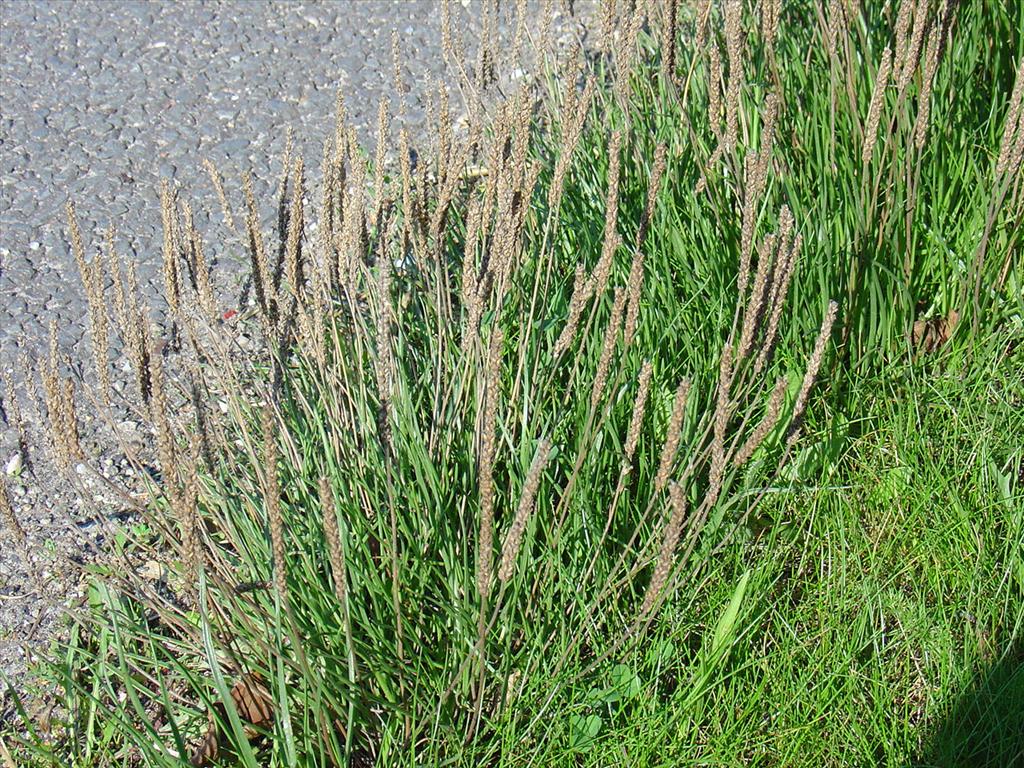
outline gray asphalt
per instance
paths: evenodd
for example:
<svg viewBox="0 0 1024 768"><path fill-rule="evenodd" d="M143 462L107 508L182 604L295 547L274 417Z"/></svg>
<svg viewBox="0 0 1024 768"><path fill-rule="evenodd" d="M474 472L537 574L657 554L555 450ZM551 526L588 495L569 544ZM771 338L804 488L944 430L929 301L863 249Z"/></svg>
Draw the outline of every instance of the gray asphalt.
<svg viewBox="0 0 1024 768"><path fill-rule="evenodd" d="M403 79L410 85L408 122L414 135L425 119L426 91L443 76L440 0L338 0L314 3L240 1L236 2L37 2L9 0L0 5L0 363L10 365L16 340L24 336L30 349L38 349L51 319L58 319L62 347L75 348L83 337L85 304L67 242L64 208L69 197L75 202L86 238L97 250L108 227L115 226L119 253L137 259L149 299L156 304L160 256L159 179L174 179L204 210L217 211L216 198L200 164L207 157L225 174L229 196L238 191L241 170L251 170L269 214L286 128L290 126L315 177L323 140L332 129L335 96L342 89L352 122L365 142L372 142L379 100L391 91L391 30L397 31L403 53ZM208 235L210 253L230 261L239 255L221 253L219 219L200 214L198 224ZM472 41L476 15L457 0L452 3L455 24ZM539 16L538 3L531 3L531 16Z"/></svg>

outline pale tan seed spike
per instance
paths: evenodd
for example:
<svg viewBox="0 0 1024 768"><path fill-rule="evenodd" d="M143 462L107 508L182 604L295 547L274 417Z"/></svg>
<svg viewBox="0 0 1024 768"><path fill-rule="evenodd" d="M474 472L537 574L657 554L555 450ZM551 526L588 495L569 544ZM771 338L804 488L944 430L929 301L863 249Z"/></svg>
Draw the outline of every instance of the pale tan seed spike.
<svg viewBox="0 0 1024 768"><path fill-rule="evenodd" d="M792 445L798 439L804 411L806 407L810 391L813 386L817 376L838 310L838 303L831 300L824 318L795 403L793 413L787 435L787 445Z"/></svg>
<svg viewBox="0 0 1024 768"><path fill-rule="evenodd" d="M695 38L694 42L696 50L704 50L705 45L707 38L707 33L712 6L711 0L695 0L694 5L695 31Z"/></svg>
<svg viewBox="0 0 1024 768"><path fill-rule="evenodd" d="M895 56L896 68L898 72L905 62L905 57L909 42L908 35L914 12L915 0L901 0L894 27Z"/></svg>
<svg viewBox="0 0 1024 768"><path fill-rule="evenodd" d="M377 142L375 154L374 175L374 203L376 212L375 219L379 217L384 204L384 189L385 169L388 129L388 115L386 99L382 98L378 106L377 133Z"/></svg>
<svg viewBox="0 0 1024 768"><path fill-rule="evenodd" d="M617 286L614 292L613 306L603 339L600 355L592 387L590 402L591 412L596 413L601 401L607 381L611 362L622 320L625 298L625 292Z"/></svg>
<svg viewBox="0 0 1024 768"><path fill-rule="evenodd" d="M393 349L391 286L392 257L390 251L394 222L392 218L387 222L378 244L377 261L377 278L375 286L375 331L376 355L374 362L378 396L378 406L377 421L379 436L386 460L390 461L394 453L392 438L392 396L395 378L395 369Z"/></svg>
<svg viewBox="0 0 1024 768"><path fill-rule="evenodd" d="M835 57L841 36L845 33L846 25L846 13L843 0L830 0L829 8L827 17L826 40L827 53L830 61Z"/></svg>
<svg viewBox="0 0 1024 768"><path fill-rule="evenodd" d="M888 85L893 59L891 50L887 47L883 53L882 61L878 71L868 113L864 136L864 142L862 154L862 163L866 166L871 162L876 144L878 129L885 97L885 92Z"/></svg>
<svg viewBox="0 0 1024 768"><path fill-rule="evenodd" d="M26 534L15 513L10 498L6 482L6 477L4 472L0 471L0 515L16 545L23 547L26 540Z"/></svg>
<svg viewBox="0 0 1024 768"><path fill-rule="evenodd" d="M542 59L547 56L554 56L554 52L551 40L551 36L553 25L554 4L553 0L543 0L541 12L541 29L539 37L540 42L539 47L540 58Z"/></svg>
<svg viewBox="0 0 1024 768"><path fill-rule="evenodd" d="M766 301L768 300L769 282L779 266L775 263L776 255L775 236L770 234L765 238L759 251L759 259L751 294L744 310L738 355L740 359L746 358L750 353L756 335L761 326Z"/></svg>
<svg viewBox="0 0 1024 768"><path fill-rule="evenodd" d="M105 284L102 259L98 257L93 260L89 268L90 287L89 316L94 361L100 398L103 403L109 405L110 401L109 352L109 325L104 288Z"/></svg>
<svg viewBox="0 0 1024 768"><path fill-rule="evenodd" d="M638 326L644 269L645 256L642 248L637 248L634 253L627 285L627 299L624 329L624 346L629 347L632 343Z"/></svg>
<svg viewBox="0 0 1024 768"><path fill-rule="evenodd" d="M319 483L319 495L325 538L332 575L335 595L340 605L345 605L347 596L347 576L345 562L337 516L337 510L330 482L326 476L321 476Z"/></svg>
<svg viewBox="0 0 1024 768"><path fill-rule="evenodd" d="M598 50L606 53L611 51L612 45L612 36L616 26L616 0L606 0L602 5L602 11L600 29L600 35L598 43Z"/></svg>
<svg viewBox="0 0 1024 768"><path fill-rule="evenodd" d="M240 238L231 207L223 186L223 182L219 172L214 164L208 159L203 159L203 165L212 183L220 205L224 222L229 230L236 238Z"/></svg>
<svg viewBox="0 0 1024 768"><path fill-rule="evenodd" d="M941 25L937 23L933 26L928 39L925 55L925 61L920 94L918 100L918 112L914 129L914 139L915 147L919 152L923 150L926 141L930 117L931 94L935 76L938 67L941 44L940 40L942 32Z"/></svg>
<svg viewBox="0 0 1024 768"><path fill-rule="evenodd" d="M31 461L27 426L22 414L18 396L14 386L14 380L10 377L5 377L5 394L4 409L7 414L9 424L17 436L18 452L24 466L31 468ZM26 389L30 389L28 380L26 382Z"/></svg>
<svg viewBox="0 0 1024 768"><path fill-rule="evenodd" d="M764 416L737 452L733 460L733 465L739 467L747 462L778 422L787 386L787 378L779 377L776 382L768 403Z"/></svg>
<svg viewBox="0 0 1024 768"><path fill-rule="evenodd" d="M594 285L595 295L600 296L604 293L612 270L615 254L621 242L617 229L619 193L619 182L621 163L622 133L616 129L612 134L609 146L609 156L608 185L605 204L605 220L602 251L591 278Z"/></svg>
<svg viewBox="0 0 1024 768"><path fill-rule="evenodd" d="M613 84L613 92L615 100L623 109L622 113L627 119L631 111L626 108L628 104L630 78L636 53L638 34L646 18L643 8L637 3L624 26L624 32L615 51L616 67L615 78Z"/></svg>
<svg viewBox="0 0 1024 768"><path fill-rule="evenodd" d="M775 45L778 29L778 25L782 10L782 4L781 0L763 0L761 7L761 36L768 54L769 58L774 57Z"/></svg>
<svg viewBox="0 0 1024 768"><path fill-rule="evenodd" d="M577 264L572 292L569 305L567 319L553 349L553 355L557 360L565 353L573 339L585 305L593 292L593 282L586 277L585 270L582 264Z"/></svg>
<svg viewBox="0 0 1024 768"><path fill-rule="evenodd" d="M178 318L180 310L180 293L181 287L179 270L177 241L175 234L176 203L168 181L164 179L161 183L161 215L163 235L163 275L165 290L165 296L173 318Z"/></svg>
<svg viewBox="0 0 1024 768"><path fill-rule="evenodd" d="M148 323L145 323L149 368L150 396L150 418L156 437L157 456L165 488L172 503L179 498L175 445L168 417L169 411L167 399L167 389L162 361L161 351L152 335L148 330Z"/></svg>
<svg viewBox="0 0 1024 768"><path fill-rule="evenodd" d="M675 460L681 438L682 424L690 387L690 382L688 378L682 378L676 390L666 432L666 436L660 456L658 469L655 478L655 490L660 493L667 485Z"/></svg>
<svg viewBox="0 0 1024 768"><path fill-rule="evenodd" d="M1014 85L1010 97L1004 120L1004 128L1001 140L996 166L996 178L1002 177L1011 167L1014 151L1015 139L1017 138L1018 124L1024 116L1024 55L1018 63Z"/></svg>
<svg viewBox="0 0 1024 768"><path fill-rule="evenodd" d="M679 35L678 29L680 0L665 0L663 4L663 15L660 28L661 70L663 82L667 84L675 81L676 73L676 48Z"/></svg>
<svg viewBox="0 0 1024 768"><path fill-rule="evenodd" d="M247 172L243 178L243 188L247 209L246 224L253 283L259 305L265 319L270 320L274 315L276 304L276 295L260 224L259 214L253 190L252 176Z"/></svg>
<svg viewBox="0 0 1024 768"><path fill-rule="evenodd" d="M669 487L670 508L653 574L646 591L637 619L641 620L651 613L667 583L673 565L675 552L687 510L687 504L685 496L679 485L673 482Z"/></svg>
<svg viewBox="0 0 1024 768"><path fill-rule="evenodd" d="M51 320L49 331L49 348L47 364L40 372L47 415L52 453L55 461L61 469L68 469L72 460L82 455L78 440L77 423L74 411L73 393L70 380L65 381L60 375L59 366L59 353L57 341L57 326L55 320Z"/></svg>
<svg viewBox="0 0 1024 768"><path fill-rule="evenodd" d="M725 0L725 32L729 69L726 97L726 126L724 146L726 152L732 151L737 144L739 133L740 98L744 79L743 68L743 48L742 5L740 0Z"/></svg>
<svg viewBox="0 0 1024 768"><path fill-rule="evenodd" d="M477 583L478 592L483 600L489 596L493 578L494 488L493 468L497 442L496 428L498 401L500 397L501 365L504 337L500 328L494 327L490 341L483 398L483 408L478 462L479 483L480 520Z"/></svg>
<svg viewBox="0 0 1024 768"><path fill-rule="evenodd" d="M549 439L545 438L539 442L537 450L526 477L515 516L503 543L498 574L499 581L504 585L512 578L528 520L533 511L543 472L549 457L551 446Z"/></svg>
<svg viewBox="0 0 1024 768"><path fill-rule="evenodd" d="M652 363L646 359L639 374L638 389L627 434L621 472L625 474L631 471L633 460L638 444L652 377Z"/></svg>
<svg viewBox="0 0 1024 768"><path fill-rule="evenodd" d="M904 93L910 82L920 60L921 46L929 15L930 0L917 0L916 6L914 10L913 28L902 64L899 68L899 76L897 81L899 93Z"/></svg>
<svg viewBox="0 0 1024 768"><path fill-rule="evenodd" d="M289 225L285 253L285 271L286 279L289 289L296 298L302 293L304 278L302 263L301 242L304 226L304 215L303 196L304 192L303 175L303 161L300 155L295 159L292 175L292 198L288 221Z"/></svg>
<svg viewBox="0 0 1024 768"><path fill-rule="evenodd" d="M565 180L571 166L574 154L583 132L589 114L595 86L594 78L588 77L579 96L569 90L568 83L564 104L570 105L563 109L564 124L563 133L548 195L548 208L552 216L557 216L564 190Z"/></svg>
<svg viewBox="0 0 1024 768"><path fill-rule="evenodd" d="M777 259L778 265L776 269L769 300L771 310L767 327L755 362L754 377L758 376L769 361L774 351L778 335L779 324L798 256L802 246L802 236L798 235L791 248L785 250L780 236Z"/></svg>
<svg viewBox="0 0 1024 768"><path fill-rule="evenodd" d="M201 236L194 222L193 212L189 201L183 203L184 222L187 238L189 242L196 282L196 286L200 307L207 321L212 323L216 316L216 302L211 282L210 270L203 249Z"/></svg>
<svg viewBox="0 0 1024 768"><path fill-rule="evenodd" d="M511 62L513 66L519 66L523 60L523 44L526 30L527 14L527 0L516 0L515 19L515 28L513 42ZM543 18L547 19L547 8L545 8L545 14ZM542 51L546 51L549 49L542 45Z"/></svg>
<svg viewBox="0 0 1024 768"><path fill-rule="evenodd" d="M85 455L80 442L80 435L74 393L74 384L72 378L68 378L63 381L62 395L63 401L62 411L65 419L63 427L65 431L69 449L69 455L75 459L84 459Z"/></svg>

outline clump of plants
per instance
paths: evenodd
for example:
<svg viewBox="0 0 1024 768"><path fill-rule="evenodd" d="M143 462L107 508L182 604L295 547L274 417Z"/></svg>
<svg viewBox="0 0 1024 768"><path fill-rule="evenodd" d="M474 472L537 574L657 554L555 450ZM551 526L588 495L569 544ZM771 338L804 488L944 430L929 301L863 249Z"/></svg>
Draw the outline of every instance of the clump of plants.
<svg viewBox="0 0 1024 768"><path fill-rule="evenodd" d="M763 500L812 479L824 439L808 429L819 379L839 391L841 383L889 358L941 352L953 338L1020 321L1019 215L1024 124L1019 19L988 4L905 2L891 8L770 2L668 3L606 9L596 50L575 51L541 91L526 84L499 102L490 120L476 99L504 58L486 35L477 66L460 66L472 120L457 134L445 91L434 100L435 144L429 162L412 165L407 133L399 131L396 164L387 164L390 114L382 104L374 156L359 149L340 98L335 130L324 146L319 185L311 190L302 157L285 153L276 225L269 236L248 178L237 215L216 169L208 167L228 236L247 253L251 304L233 317L216 293L190 200L168 185L162 191L166 325L154 327L133 273L111 246L92 260L69 206L68 232L89 302L93 371L82 380L67 377L54 336L39 373L51 461L64 470L88 459L76 435L83 396L106 410L143 413L152 429L152 459L141 519L90 572L89 605L46 670L61 703L46 732L26 716L17 749L42 763L245 765L546 764L584 759L605 729L679 694L692 706L728 675L761 545ZM109 343L114 337L132 361L133 386L118 395L110 385ZM967 81L992 84L966 97L956 89ZM991 34L1017 48L975 45ZM454 62L459 46L446 26L446 47Z"/></svg>

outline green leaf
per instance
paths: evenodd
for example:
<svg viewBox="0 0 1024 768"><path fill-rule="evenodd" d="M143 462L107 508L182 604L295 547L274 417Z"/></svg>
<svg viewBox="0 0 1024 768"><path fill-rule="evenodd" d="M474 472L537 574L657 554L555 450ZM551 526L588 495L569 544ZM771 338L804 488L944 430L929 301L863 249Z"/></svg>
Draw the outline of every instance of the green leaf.
<svg viewBox="0 0 1024 768"><path fill-rule="evenodd" d="M600 717L594 714L588 715L572 714L569 719L570 733L569 747L573 749L583 749L591 745L599 733L602 726L602 721Z"/></svg>
<svg viewBox="0 0 1024 768"><path fill-rule="evenodd" d="M751 572L748 568L741 578L735 590L727 608L717 624L711 650L712 656L717 656L731 640L733 636L738 616L747 587Z"/></svg>

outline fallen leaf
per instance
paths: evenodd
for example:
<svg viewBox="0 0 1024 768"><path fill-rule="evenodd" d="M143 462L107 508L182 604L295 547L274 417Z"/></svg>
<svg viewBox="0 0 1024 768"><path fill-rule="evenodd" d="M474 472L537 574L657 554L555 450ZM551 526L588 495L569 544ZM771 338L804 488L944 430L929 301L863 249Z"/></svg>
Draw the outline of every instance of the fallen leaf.
<svg viewBox="0 0 1024 768"><path fill-rule="evenodd" d="M912 348L919 354L931 354L947 343L951 337L959 320L959 313L955 310L950 310L945 317L936 315L926 320L919 320L914 323L910 339Z"/></svg>
<svg viewBox="0 0 1024 768"><path fill-rule="evenodd" d="M246 673L235 683L230 691L230 697L240 719L247 724L246 737L251 740L258 734L255 728L264 728L273 723L272 697L257 673ZM199 745L193 753L190 762L195 768L202 768L210 764L219 755L222 735L219 730L216 715L212 711L209 715L209 724ZM218 703L215 708L222 719L226 717L226 711L223 703Z"/></svg>

